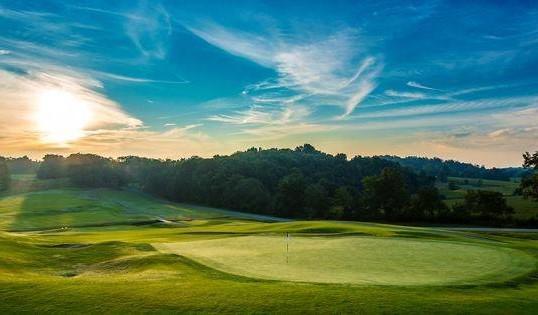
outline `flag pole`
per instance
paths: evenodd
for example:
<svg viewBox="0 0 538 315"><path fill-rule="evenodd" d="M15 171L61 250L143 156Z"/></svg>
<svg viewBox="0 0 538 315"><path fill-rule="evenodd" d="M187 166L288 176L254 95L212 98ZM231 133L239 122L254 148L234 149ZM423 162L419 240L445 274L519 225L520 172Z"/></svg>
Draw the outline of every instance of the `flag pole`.
<svg viewBox="0 0 538 315"><path fill-rule="evenodd" d="M286 263L288 264L289 248L289 234L290 233L286 232Z"/></svg>

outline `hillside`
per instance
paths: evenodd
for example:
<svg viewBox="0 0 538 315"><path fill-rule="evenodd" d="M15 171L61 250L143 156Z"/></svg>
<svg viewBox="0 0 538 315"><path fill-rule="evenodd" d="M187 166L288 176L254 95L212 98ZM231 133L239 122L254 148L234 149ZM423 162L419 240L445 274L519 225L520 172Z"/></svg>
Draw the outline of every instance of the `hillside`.
<svg viewBox="0 0 538 315"><path fill-rule="evenodd" d="M530 219L534 219L538 220L538 203L530 199L526 199L521 196L514 193L519 186L519 182L515 181L504 181L469 178L449 177L447 182L443 183L439 182L437 185L442 195L446 197L445 201L448 206L463 202L463 199L467 190L482 190L493 191L502 193L509 206L513 207L515 211L514 218L520 220L525 221ZM449 189L449 183L453 183L457 186L453 190Z"/></svg>

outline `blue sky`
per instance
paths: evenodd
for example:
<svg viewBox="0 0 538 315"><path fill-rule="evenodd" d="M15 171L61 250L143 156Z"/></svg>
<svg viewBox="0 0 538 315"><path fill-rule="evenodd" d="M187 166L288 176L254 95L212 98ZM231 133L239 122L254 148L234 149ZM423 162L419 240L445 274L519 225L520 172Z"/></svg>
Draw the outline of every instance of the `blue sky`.
<svg viewBox="0 0 538 315"><path fill-rule="evenodd" d="M179 1L0 1L0 132L1 155L29 154L38 158L46 152L64 153L86 151L112 156L131 154L176 158L182 156L223 154L252 147L292 147L308 142L325 151L364 155L383 154L438 156L493 166L519 165L522 151L538 149L538 4L527 1ZM82 105L88 119L73 119L81 111L74 110L64 116L55 109L36 118L36 111L42 113L55 105L53 101L43 99L43 91L66 91L70 97L59 98ZM71 132L73 136L56 143L42 134L52 131L58 133ZM42 122L51 115L62 117L49 124ZM62 119L81 124L52 128L63 124Z"/></svg>

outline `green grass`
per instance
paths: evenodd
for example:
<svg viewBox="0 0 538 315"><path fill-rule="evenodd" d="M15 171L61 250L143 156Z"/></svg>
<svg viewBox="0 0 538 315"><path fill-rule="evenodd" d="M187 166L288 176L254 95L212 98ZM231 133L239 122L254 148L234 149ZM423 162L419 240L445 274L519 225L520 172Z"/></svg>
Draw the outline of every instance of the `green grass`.
<svg viewBox="0 0 538 315"><path fill-rule="evenodd" d="M239 213L206 207L201 207L176 204L167 202L134 192L99 189L84 190L72 188L73 189L58 189L41 191L12 195L0 199L0 229L16 231L54 229L62 229L85 226L102 226L107 225L151 223L152 220L185 220L220 217L259 218L260 216Z"/></svg>
<svg viewBox="0 0 538 315"><path fill-rule="evenodd" d="M65 232L0 233L0 311L4 313L27 312L108 313L170 312L249 313L285 312L290 313L410 313L530 313L537 307L538 284L527 276L506 280L520 273L513 271L515 265L509 265L505 271L498 269L484 278L497 281L492 285L474 279L474 284L464 286L396 285L319 284L261 280L227 273L190 259L181 252L174 254L158 251L159 245L184 242L190 246L208 238L247 250L256 249L250 244L229 242L251 238L273 238L283 246L282 234L275 238L273 229L263 230L273 224L284 230L287 224L301 236L293 234L290 261L294 262L297 242L302 239L315 248L322 248L332 242L351 242L364 239L375 242L368 245L369 255L384 255L385 243L397 242L390 249L401 251L408 258L406 268L414 268L413 263L424 264L420 257L411 257L406 251L409 247L429 251L431 246L459 246L454 255L470 250L476 254L486 254L477 258L486 273L495 269L499 262L490 258L515 250L525 252L535 260L538 249L536 242L499 235L448 232L436 229L416 228L372 224L327 222L327 229L348 224L352 230L376 231L380 237L348 237L345 231L332 237L311 236L303 231L309 222L272 223L238 222L237 226L256 236L232 237L219 231L233 230L234 221L197 224L181 227L143 227L119 226L103 228L96 239L97 228L81 228ZM438 274L421 270L416 276L433 278L446 277L443 272L453 263L461 267L463 262L440 260L431 266L439 270ZM415 274L405 270L398 272L399 264L385 259L369 265L381 270L389 266L397 269L392 275L412 280ZM416 231L416 238L406 239L391 236L404 231ZM443 235L450 243L423 236L419 232ZM317 257L322 267L325 260L333 260L338 257ZM347 261L354 269L354 259L361 265L360 256ZM451 254L437 251L435 255L440 259ZM318 229L323 227L323 222L314 222L313 226ZM500 253L490 251L493 245L499 247ZM305 266L308 273L315 262ZM116 238L124 238L130 241L111 241ZM387 281L384 271L378 278ZM321 276L332 276L327 272L322 270ZM274 275L279 275L282 270L274 270ZM147 244L148 235L154 245Z"/></svg>
<svg viewBox="0 0 538 315"><path fill-rule="evenodd" d="M439 188L441 194L446 198L445 203L449 206L462 202L467 190L483 190L494 191L502 193L506 199L509 206L513 207L515 211L514 215L515 219L526 220L534 218L538 218L538 203L530 199L526 199L521 196L515 196L514 192L519 186L519 182L513 181L481 180L482 184L478 185L478 179L466 178L450 177L448 182L454 182L460 188L456 190L452 190L448 189L448 183L438 183L437 187Z"/></svg>
<svg viewBox="0 0 538 315"><path fill-rule="evenodd" d="M123 313L313 313L451 313L518 314L533 313L538 307L538 281L537 277L538 233L490 232L465 232L434 228L351 222L313 221L272 222L267 218L210 208L171 203L129 191L64 189L38 190L35 179L23 178L33 190L0 197L0 313ZM284 264L284 232L291 232L289 264ZM139 222L156 219L181 220L177 222L161 221L139 226Z"/></svg>
<svg viewBox="0 0 538 315"><path fill-rule="evenodd" d="M534 259L521 252L488 246L482 246L451 242L435 241L418 239L414 240L395 238L361 237L293 237L289 243L290 252L286 254L286 243L282 236L246 236L213 240L160 244L154 244L159 250L187 256L219 270L248 277L276 280L327 283L342 283L388 285L427 285L474 284L504 281L528 273L534 269Z"/></svg>

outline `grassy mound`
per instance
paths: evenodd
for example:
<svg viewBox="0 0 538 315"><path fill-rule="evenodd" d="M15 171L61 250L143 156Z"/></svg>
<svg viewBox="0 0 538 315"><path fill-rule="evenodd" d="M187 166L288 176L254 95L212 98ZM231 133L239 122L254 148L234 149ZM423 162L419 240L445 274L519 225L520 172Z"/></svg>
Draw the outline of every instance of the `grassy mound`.
<svg viewBox="0 0 538 315"><path fill-rule="evenodd" d="M519 251L488 246L453 242L395 238L363 237L293 237L289 243L289 254L286 260L286 244L283 237L271 236L246 236L202 241L155 245L159 250L185 255L217 269L231 273L256 278L308 282L389 285L462 285L504 281L532 271L535 263L533 258Z"/></svg>

